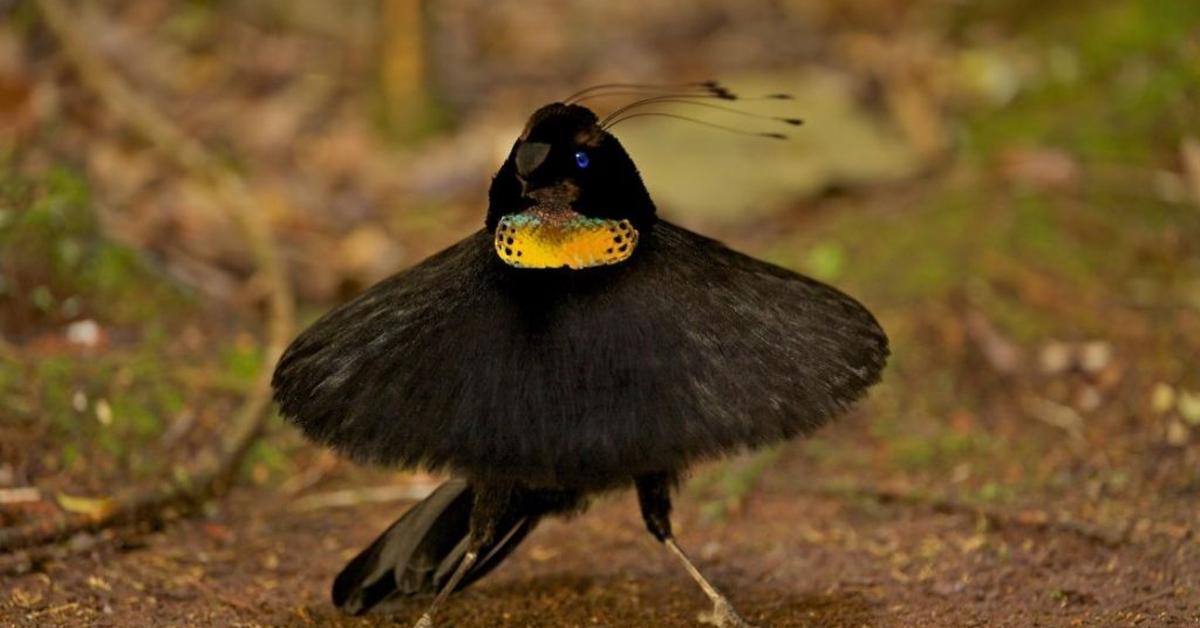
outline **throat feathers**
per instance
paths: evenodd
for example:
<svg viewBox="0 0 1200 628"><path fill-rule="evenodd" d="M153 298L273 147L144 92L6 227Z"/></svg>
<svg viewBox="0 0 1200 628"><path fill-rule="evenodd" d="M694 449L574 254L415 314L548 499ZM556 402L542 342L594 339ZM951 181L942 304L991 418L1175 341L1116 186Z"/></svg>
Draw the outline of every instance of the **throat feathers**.
<svg viewBox="0 0 1200 628"><path fill-rule="evenodd" d="M629 221L587 217L565 207L553 208L539 208L503 217L496 228L495 249L500 259L512 267L541 269L558 268L581 269L616 264L629 258L637 245L639 234Z"/></svg>

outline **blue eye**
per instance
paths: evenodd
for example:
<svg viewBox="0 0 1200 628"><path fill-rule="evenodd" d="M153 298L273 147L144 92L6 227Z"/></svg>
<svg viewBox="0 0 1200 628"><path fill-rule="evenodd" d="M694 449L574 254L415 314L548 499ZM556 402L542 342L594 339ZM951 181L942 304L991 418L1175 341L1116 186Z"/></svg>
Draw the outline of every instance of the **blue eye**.
<svg viewBox="0 0 1200 628"><path fill-rule="evenodd" d="M578 151L574 155L577 166L581 169L587 168L590 162L589 158L586 152Z"/></svg>

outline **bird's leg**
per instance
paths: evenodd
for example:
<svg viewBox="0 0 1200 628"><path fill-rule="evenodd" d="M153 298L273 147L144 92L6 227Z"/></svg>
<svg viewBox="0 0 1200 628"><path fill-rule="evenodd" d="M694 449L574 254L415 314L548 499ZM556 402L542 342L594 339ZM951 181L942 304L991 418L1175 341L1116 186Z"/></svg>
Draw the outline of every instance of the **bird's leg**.
<svg viewBox="0 0 1200 628"><path fill-rule="evenodd" d="M469 531L466 551L461 561L449 579L426 610L414 625L414 628L434 628L433 616L436 610L455 589L479 558L480 551L493 543L499 521L509 506L514 490L510 484L475 484L475 496L470 517Z"/></svg>
<svg viewBox="0 0 1200 628"><path fill-rule="evenodd" d="M636 477L635 482L642 514L649 532L658 540L679 560L690 575L713 603L713 612L700 615L701 622L713 624L719 628L751 628L747 622L741 618L729 602L701 573L677 544L671 531L670 514L671 509L670 490L674 480L672 475L665 473L658 473Z"/></svg>

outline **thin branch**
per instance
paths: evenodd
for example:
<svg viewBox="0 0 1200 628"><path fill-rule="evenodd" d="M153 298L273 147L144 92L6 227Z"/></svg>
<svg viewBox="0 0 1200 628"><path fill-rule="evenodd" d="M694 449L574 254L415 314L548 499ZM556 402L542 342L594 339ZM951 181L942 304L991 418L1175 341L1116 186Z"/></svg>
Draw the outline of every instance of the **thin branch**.
<svg viewBox="0 0 1200 628"><path fill-rule="evenodd" d="M171 513L192 512L206 500L224 493L266 422L271 401L270 369L287 345L293 324L293 300L283 265L268 224L244 179L131 89L92 45L63 0L36 0L47 27L58 38L67 59L81 81L122 122L146 140L183 171L205 183L216 205L224 209L241 231L270 294L264 369L232 418L216 457L199 465L190 478L113 497L113 507L94 514L68 513L22 526L0 529L0 552L59 541L79 532L139 521L163 521Z"/></svg>
<svg viewBox="0 0 1200 628"><path fill-rule="evenodd" d="M429 484L419 483L399 486L392 485L368 488L338 490L310 495L297 499L288 506L288 510L295 512L303 512L334 508L343 508L368 503L381 503L410 500L419 500L429 496L437 486Z"/></svg>
<svg viewBox="0 0 1200 628"><path fill-rule="evenodd" d="M42 500L42 495L40 490L35 487L16 487L12 488L0 488L0 506L7 506L17 504L35 503Z"/></svg>

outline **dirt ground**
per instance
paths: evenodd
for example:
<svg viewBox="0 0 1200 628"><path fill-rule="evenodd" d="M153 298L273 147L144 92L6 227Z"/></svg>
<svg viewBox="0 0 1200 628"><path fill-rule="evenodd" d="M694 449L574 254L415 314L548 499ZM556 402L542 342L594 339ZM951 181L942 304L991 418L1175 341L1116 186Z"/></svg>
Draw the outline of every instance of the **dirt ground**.
<svg viewBox="0 0 1200 628"><path fill-rule="evenodd" d="M274 329L300 328L340 302L479 228L489 179L534 106L590 84L716 76L748 94L792 93L760 102L806 118L789 143L654 124L618 128L667 218L844 289L877 313L894 349L883 381L856 411L805 441L696 469L675 501L679 543L756 626L1200 626L1200 122L1200 2L1154 0L953 2L941 0L579 3L405 2L336 3L294 0L88 2L51 28L54 1L0 2L0 532L35 524L89 501L185 476L228 436L239 407L263 390ZM394 494L430 480L335 462L276 419L249 450L232 492L199 514L149 530L120 529L71 538L48 560L0 553L0 626L409 626L429 600L408 600L364 618L343 617L328 600L337 571L409 506ZM631 493L603 496L581 517L544 522L496 572L451 599L438 616L439 626L696 626L708 600L644 529ZM214 184L171 138L194 137L207 164L251 189ZM425 48L438 51L439 93L422 94L420 72L406 72ZM438 8L428 47L411 46L410 13L415 6ZM111 88L114 75L148 103L133 116ZM275 245L259 246L246 216L259 217Z"/></svg>
<svg viewBox="0 0 1200 628"><path fill-rule="evenodd" d="M811 471L801 450L789 446L736 513L718 524L702 524L697 502L685 488L676 517L681 543L750 621L759 626L1010 626L1191 625L1200 621L1200 549L1195 541L1149 530L1127 530L1108 537L1094 528L1053 523L1019 512L982 512L949 504L814 491L805 482ZM402 512L403 504L377 504L296 512L274 494L239 491L220 512L205 520L180 522L146 536L134 547L118 550L108 546L85 557L47 564L42 571L0 581L0 617L4 626L204 626L409 625L428 601L411 599L365 618L342 617L327 599L330 580L343 563ZM682 570L643 530L633 496L628 492L600 500L582 517L545 522L497 572L449 601L439 619L442 626L693 626L708 603Z"/></svg>

